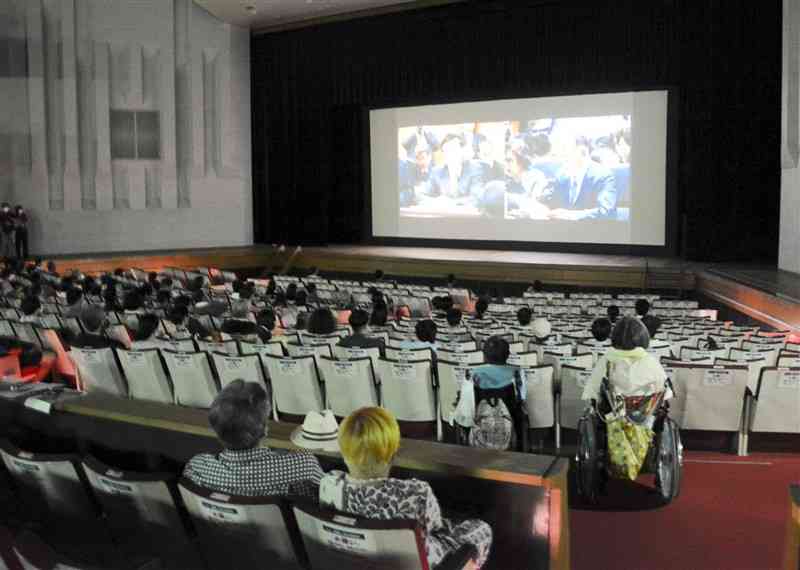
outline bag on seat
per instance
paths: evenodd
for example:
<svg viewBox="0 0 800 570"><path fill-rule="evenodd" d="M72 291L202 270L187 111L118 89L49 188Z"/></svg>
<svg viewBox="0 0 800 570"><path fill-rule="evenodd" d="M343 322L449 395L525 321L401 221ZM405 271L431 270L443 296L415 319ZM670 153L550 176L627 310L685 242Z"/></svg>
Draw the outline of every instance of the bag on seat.
<svg viewBox="0 0 800 570"><path fill-rule="evenodd" d="M512 447L514 438L514 424L510 411L501 397L493 396L481 400L477 405L474 424L469 434L469 446L500 450L506 450Z"/></svg>

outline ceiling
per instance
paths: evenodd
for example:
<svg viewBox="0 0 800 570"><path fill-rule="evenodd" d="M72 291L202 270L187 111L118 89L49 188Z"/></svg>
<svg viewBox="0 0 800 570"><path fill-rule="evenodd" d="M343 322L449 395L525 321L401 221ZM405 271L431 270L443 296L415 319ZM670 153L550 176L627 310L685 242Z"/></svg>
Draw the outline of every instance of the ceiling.
<svg viewBox="0 0 800 570"><path fill-rule="evenodd" d="M223 21L242 27L250 28L255 31L268 31L272 29L283 29L343 17L351 17L396 11L414 8L452 3L459 0L194 0L197 4Z"/></svg>

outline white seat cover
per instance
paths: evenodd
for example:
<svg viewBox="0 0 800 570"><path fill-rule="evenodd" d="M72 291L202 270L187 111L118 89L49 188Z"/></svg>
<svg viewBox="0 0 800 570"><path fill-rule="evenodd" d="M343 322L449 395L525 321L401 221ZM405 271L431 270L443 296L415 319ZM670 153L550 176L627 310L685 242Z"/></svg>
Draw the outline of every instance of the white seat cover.
<svg viewBox="0 0 800 570"><path fill-rule="evenodd" d="M338 416L343 417L362 407L372 407L380 405L372 361L369 357L356 360L336 360L323 356L320 361L320 367L325 382L327 401L327 406Z"/></svg>
<svg viewBox="0 0 800 570"><path fill-rule="evenodd" d="M296 415L304 415L311 411L318 411L324 408L324 401L315 358L311 356L292 358L286 358L269 355L263 355L263 360L266 365L272 386L272 391L276 410L282 413Z"/></svg>
<svg viewBox="0 0 800 570"><path fill-rule="evenodd" d="M84 390L91 393L95 392L124 397L128 397L128 390L111 348L97 349L85 349L73 347L70 354L79 376L81 384Z"/></svg>
<svg viewBox="0 0 800 570"><path fill-rule="evenodd" d="M162 351L174 387L175 403L180 405L203 408L209 408L219 390L211 369L207 353L203 352L187 353L178 353L170 351Z"/></svg>
<svg viewBox="0 0 800 570"><path fill-rule="evenodd" d="M174 403L174 397L172 386L157 350L156 349L138 351L116 350L119 361L128 383L131 398L135 399L165 403Z"/></svg>

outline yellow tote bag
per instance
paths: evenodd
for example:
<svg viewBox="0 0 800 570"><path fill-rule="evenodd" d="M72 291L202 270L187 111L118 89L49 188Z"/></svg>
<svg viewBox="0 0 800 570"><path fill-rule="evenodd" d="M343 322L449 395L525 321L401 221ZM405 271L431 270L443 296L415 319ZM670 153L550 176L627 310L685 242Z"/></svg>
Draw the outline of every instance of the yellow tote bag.
<svg viewBox="0 0 800 570"><path fill-rule="evenodd" d="M607 436L609 460L609 470L612 476L633 480L637 478L647 455L654 433L651 429L633 423L624 416L620 416L612 413L606 416L607 424Z"/></svg>

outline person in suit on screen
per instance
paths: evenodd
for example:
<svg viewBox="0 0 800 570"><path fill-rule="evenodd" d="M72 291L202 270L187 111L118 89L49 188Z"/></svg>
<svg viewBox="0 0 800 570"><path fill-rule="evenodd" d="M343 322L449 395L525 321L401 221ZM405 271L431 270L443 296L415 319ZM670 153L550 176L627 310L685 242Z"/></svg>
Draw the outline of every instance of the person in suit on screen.
<svg viewBox="0 0 800 570"><path fill-rule="evenodd" d="M405 150L406 158L399 161L399 169L398 178L400 207L412 206L416 201L415 189L419 186L426 183L430 173L431 162L434 149L439 145L435 135L420 126L416 132L402 141L402 145Z"/></svg>
<svg viewBox="0 0 800 570"><path fill-rule="evenodd" d="M465 137L459 133L450 133L443 138L441 145L441 149L444 159L444 164L433 169L430 176L426 193L432 197L443 196L450 198L460 198L472 195L482 188L489 173L490 166L482 161L467 161L468 149Z"/></svg>
<svg viewBox="0 0 800 570"><path fill-rule="evenodd" d="M591 143L584 137L576 137L575 144L571 159L561 170L547 192L540 198L540 202L550 209L549 218L563 220L614 219L616 214L617 192L614 175L609 169L591 160Z"/></svg>

